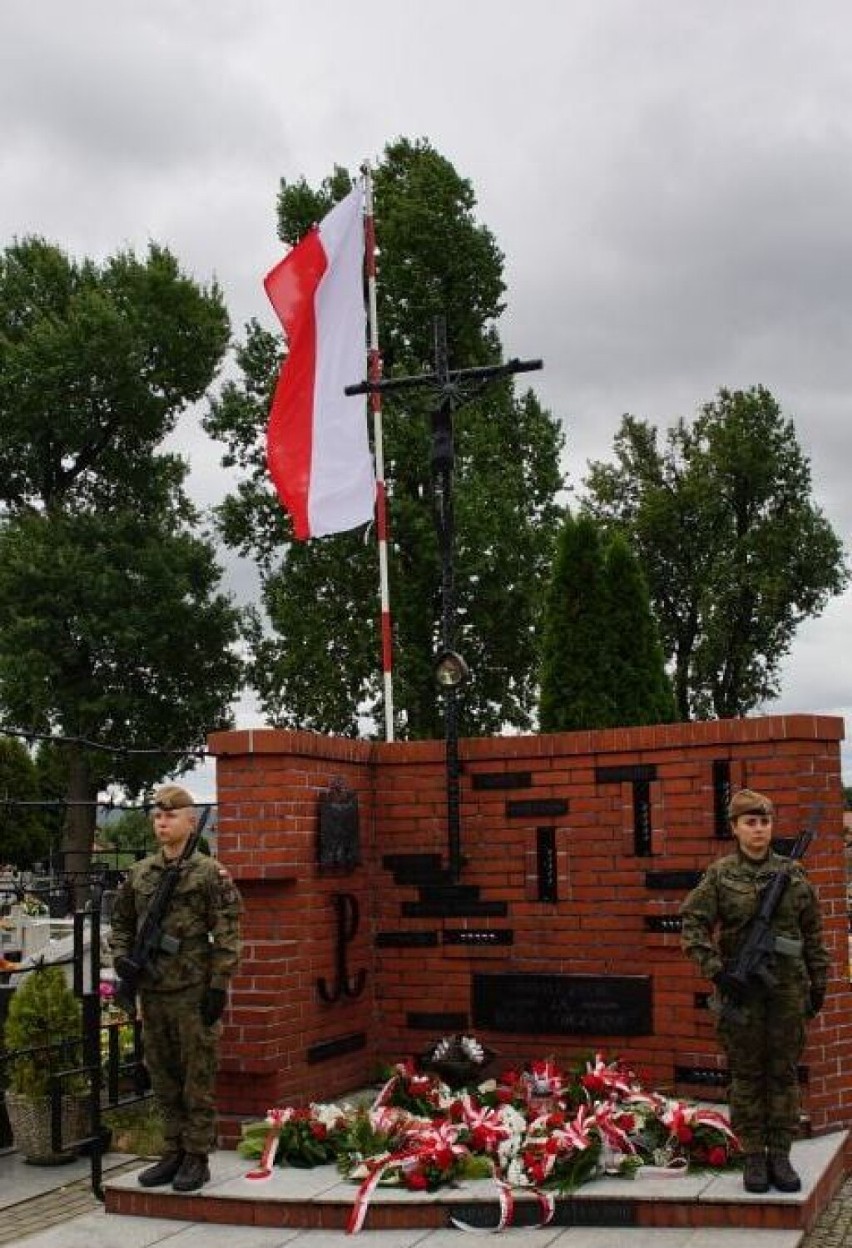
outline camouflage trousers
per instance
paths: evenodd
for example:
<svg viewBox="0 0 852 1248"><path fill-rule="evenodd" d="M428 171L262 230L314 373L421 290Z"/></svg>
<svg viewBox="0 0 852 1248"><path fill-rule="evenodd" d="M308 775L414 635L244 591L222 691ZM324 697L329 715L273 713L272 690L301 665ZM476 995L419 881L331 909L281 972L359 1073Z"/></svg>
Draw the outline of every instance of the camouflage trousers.
<svg viewBox="0 0 852 1248"><path fill-rule="evenodd" d="M766 1148L786 1152L799 1132L800 1107L797 1068L805 1043L805 1005L802 987L798 983L786 985L766 995L757 995L746 1004L742 1023L719 1018L717 1032L727 1057L730 1079L729 1103L732 1128L739 1138L744 1152L759 1152Z"/></svg>
<svg viewBox="0 0 852 1248"><path fill-rule="evenodd" d="M165 1150L208 1154L215 1146L215 1085L218 1061L218 1045L221 1023L206 1027L200 1016L200 1003L204 989L200 986L172 993L142 993L141 1000L145 1065L149 1070L155 1101L163 1119Z"/></svg>

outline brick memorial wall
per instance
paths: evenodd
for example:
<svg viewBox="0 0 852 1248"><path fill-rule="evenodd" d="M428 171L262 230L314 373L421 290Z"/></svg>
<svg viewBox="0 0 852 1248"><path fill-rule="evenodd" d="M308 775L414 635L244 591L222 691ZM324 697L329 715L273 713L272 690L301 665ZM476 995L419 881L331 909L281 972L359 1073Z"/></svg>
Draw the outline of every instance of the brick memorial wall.
<svg viewBox="0 0 852 1248"><path fill-rule="evenodd" d="M840 718L796 715L528 737L502 737L461 741L461 878L446 880L447 840L444 749L442 742L374 743L263 729L215 734L208 745L217 758L220 857L232 870L245 900L244 955L226 1018L219 1100L223 1139L233 1143L240 1123L275 1105L333 1099L372 1080L382 1064L421 1052L444 1034L472 1032L509 1064L551 1055L568 1065L594 1051L625 1057L656 1088L703 1099L724 1098L725 1071L706 1004L708 988L680 952L678 907L705 864L730 848L724 807L730 790L747 785L774 797L779 837L793 839L819 806L819 826L806 863L820 894L833 968L827 1006L811 1027L800 1074L806 1113L814 1132L852 1123L852 1020L849 1016L849 949L839 744L844 730ZM348 792L348 809L329 843L319 835L332 787ZM343 850L333 838L345 824Z"/></svg>

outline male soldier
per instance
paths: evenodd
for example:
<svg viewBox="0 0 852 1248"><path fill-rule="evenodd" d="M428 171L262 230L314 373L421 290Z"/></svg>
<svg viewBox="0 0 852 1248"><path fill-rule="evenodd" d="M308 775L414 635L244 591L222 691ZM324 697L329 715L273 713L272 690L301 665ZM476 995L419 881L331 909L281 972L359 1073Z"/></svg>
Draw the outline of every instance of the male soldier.
<svg viewBox="0 0 852 1248"><path fill-rule="evenodd" d="M171 1184L175 1191L195 1191L210 1179L208 1156L215 1144L215 1086L221 1016L226 1004L228 983L238 961L241 899L228 873L220 864L196 849L180 864L178 882L162 924L163 935L174 938L174 952L160 951L151 967L143 968L137 978L130 956L138 932L166 868L180 858L197 824L192 795L179 785L167 784L155 793L151 820L161 849L132 866L116 897L111 917L111 943L117 976L135 982L141 1007L145 1061L164 1124L164 1151L160 1160L140 1173L137 1181L146 1188Z"/></svg>
<svg viewBox="0 0 852 1248"><path fill-rule="evenodd" d="M731 1122L745 1153L743 1184L748 1192L766 1192L771 1184L782 1192L799 1191L802 1182L790 1162L790 1148L799 1126L797 1065L805 1044L805 1023L823 1008L830 960L822 939L822 923L816 894L801 865L772 851L773 807L768 798L747 788L733 794L728 812L737 851L713 862L682 905L682 947L717 988L710 1006L717 1014L717 1034L728 1059ZM729 972L759 906L762 891L779 871L789 872L789 882L771 922L776 944L768 969L776 983L772 986L758 985L744 993Z"/></svg>

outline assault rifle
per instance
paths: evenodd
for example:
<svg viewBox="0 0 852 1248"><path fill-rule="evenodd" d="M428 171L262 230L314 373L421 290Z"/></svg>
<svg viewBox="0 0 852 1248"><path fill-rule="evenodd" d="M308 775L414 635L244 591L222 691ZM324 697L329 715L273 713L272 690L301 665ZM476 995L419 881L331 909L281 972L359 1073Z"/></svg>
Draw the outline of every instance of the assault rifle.
<svg viewBox="0 0 852 1248"><path fill-rule="evenodd" d="M187 861L196 848L210 815L211 806L206 804L196 827L188 838L180 855L166 867L146 912L129 956L118 959L119 978L115 994L117 1001L132 1013L135 1009L135 1000L139 977L144 970L155 980L162 974L156 962L160 954L172 955L178 952L181 943L178 939L163 932L163 922L169 910L178 881L182 864Z"/></svg>
<svg viewBox="0 0 852 1248"><path fill-rule="evenodd" d="M743 1022L745 1016L739 1005L753 988L761 986L770 989L776 986L778 981L770 969L771 957L777 952L783 953L783 937L777 937L772 928L772 920L790 882L790 871L786 864L773 877L763 892L758 910L748 925L745 938L736 956L724 967L719 979L722 996L721 1016L735 1022ZM799 834L788 856L790 862L802 860L815 834L809 826Z"/></svg>

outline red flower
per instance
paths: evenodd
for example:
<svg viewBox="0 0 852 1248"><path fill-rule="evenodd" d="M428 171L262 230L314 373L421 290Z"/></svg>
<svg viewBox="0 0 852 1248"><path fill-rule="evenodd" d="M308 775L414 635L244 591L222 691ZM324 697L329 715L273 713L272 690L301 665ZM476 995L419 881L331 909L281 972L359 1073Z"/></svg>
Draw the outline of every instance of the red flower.
<svg viewBox="0 0 852 1248"><path fill-rule="evenodd" d="M316 1139L319 1140L325 1139L327 1135L327 1128L322 1122L315 1120L310 1122L309 1127L311 1135Z"/></svg>
<svg viewBox="0 0 852 1248"><path fill-rule="evenodd" d="M723 1167L727 1161L727 1153L724 1147L718 1145L708 1150L707 1160L710 1165L716 1167Z"/></svg>
<svg viewBox="0 0 852 1248"><path fill-rule="evenodd" d="M490 1151L491 1139L491 1135L489 1131L481 1125L477 1125L472 1129L470 1139L472 1150L476 1152L486 1152Z"/></svg>
<svg viewBox="0 0 852 1248"><path fill-rule="evenodd" d="M544 1164L539 1161L533 1161L527 1165L528 1174L533 1183L538 1184L543 1183L546 1177L546 1169Z"/></svg>
<svg viewBox="0 0 852 1248"><path fill-rule="evenodd" d="M404 1180L405 1186L412 1190L417 1190L422 1191L428 1189L428 1178L419 1170L412 1170L404 1175Z"/></svg>
<svg viewBox="0 0 852 1248"><path fill-rule="evenodd" d="M675 1135L680 1143L687 1144L693 1140L693 1129L684 1124L681 1124L676 1127Z"/></svg>

